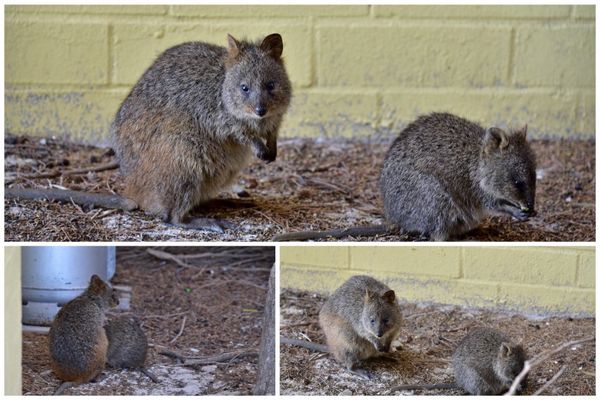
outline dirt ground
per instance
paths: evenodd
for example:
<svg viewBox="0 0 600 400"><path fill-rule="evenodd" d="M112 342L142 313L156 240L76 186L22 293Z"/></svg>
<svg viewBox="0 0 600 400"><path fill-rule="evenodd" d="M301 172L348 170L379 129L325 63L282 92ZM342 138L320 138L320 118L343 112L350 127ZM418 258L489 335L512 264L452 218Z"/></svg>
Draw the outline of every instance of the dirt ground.
<svg viewBox="0 0 600 400"><path fill-rule="evenodd" d="M368 139L287 139L280 142L278 160L268 165L257 160L240 174L239 184L253 199L254 204L248 207L235 208L213 203L195 211L195 215L227 219L238 227L221 234L175 228L139 211L128 212L85 208L72 204L62 204L45 201L5 200L5 237L8 241L269 241L275 235L290 231L321 230L382 223L382 207L377 183L382 161L392 138L387 136ZM461 239L472 241L595 241L595 141L548 141L538 140L531 143L538 160L538 179L536 205L538 215L527 222L516 222L506 218L494 218L487 221L478 229ZM62 171L98 166L114 160L112 153L106 149L73 144L59 140L6 136L5 141L5 182L8 187L65 187L70 189L98 192L120 192L123 186L116 170L73 175L60 175ZM374 238L346 238L347 241L361 240L400 241L418 239L404 235L387 235ZM230 193L222 197L238 196Z"/></svg>
<svg viewBox="0 0 600 400"><path fill-rule="evenodd" d="M274 247L238 247L230 248L178 247L154 248L175 254L204 254L203 258L185 259L189 267L179 267L172 261L163 261L147 253L145 247L121 248L117 249L117 272L111 283L132 286L131 312L139 318L150 345L146 363L147 369L159 378L160 383L154 383L140 372L123 370L106 370L100 382L86 384L67 390L64 395L201 395L211 394L250 395L256 379L258 358L254 356L243 357L222 363L215 363L194 368L181 366L174 359L158 353L165 347L186 357L212 356L231 351L258 348L262 330L262 319L269 273L275 258ZM23 394L51 395L60 383L51 371L47 335L26 332L23 336Z"/></svg>
<svg viewBox="0 0 600 400"><path fill-rule="evenodd" d="M303 348L281 345L280 354L280 384L282 395L457 395L465 394L459 389L395 391L389 390L396 385L453 383L453 374L450 362L454 348L469 330L477 326L494 327L504 332L516 342L523 344L530 357L567 342L595 335L595 319L549 318L531 318L486 310L468 310L453 306L402 304L404 321L399 339L395 343L401 347L391 354L395 360L371 360L364 367L373 376L368 382L347 371L329 355L312 352ZM566 366L565 372L542 394L553 395L595 395L595 340L570 347L552 356L531 370L525 394L532 394L554 376L562 366ZM280 332L283 337L308 340L318 343L325 343L323 335L318 325L318 312L325 299L322 295L312 293L282 290Z"/></svg>

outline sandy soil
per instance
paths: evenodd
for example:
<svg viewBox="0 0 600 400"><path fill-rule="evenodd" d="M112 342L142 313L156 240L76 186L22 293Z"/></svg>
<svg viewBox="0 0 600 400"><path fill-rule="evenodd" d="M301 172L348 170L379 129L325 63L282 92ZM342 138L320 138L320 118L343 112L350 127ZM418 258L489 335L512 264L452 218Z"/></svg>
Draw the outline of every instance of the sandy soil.
<svg viewBox="0 0 600 400"><path fill-rule="evenodd" d="M287 139L280 143L278 160L268 165L257 160L240 174L239 184L251 197L253 203L245 207L228 207L218 202L207 205L195 211L194 215L226 219L235 224L237 228L221 234L175 228L139 211L127 212L87 208L71 204L62 204L45 201L5 200L5 236L7 241L259 241L269 241L275 235L290 231L321 230L382 223L381 204L377 183L382 161L392 137L381 137L369 139ZM538 215L523 224L506 218L493 218L486 221L480 228L460 239L474 241L594 241L595 234L595 141L543 141L537 140L532 143L538 159L538 176L536 204ZM65 171L102 165L114 160L112 152L105 149L73 144L58 140L8 136L5 140L5 172L7 187L60 187L93 192L120 192L123 186L116 170L73 175L60 174ZM346 238L347 241L361 240L400 241L418 239L404 235L387 235L374 238ZM235 194L227 193L221 197L236 198Z"/></svg>
<svg viewBox="0 0 600 400"><path fill-rule="evenodd" d="M478 326L494 327L504 332L516 342L524 345L530 357L570 341L595 335L595 319L547 318L535 318L502 313L491 310L468 310L453 306L404 304L403 309L404 322L399 339L395 342L400 348L391 354L395 360L377 359L368 362L364 367L373 377L366 381L347 371L329 355L310 351L303 348L282 345L280 351L281 395L459 395L464 393L459 389L395 391L391 390L394 386L409 384L436 384L453 382L453 373L450 361L454 348L469 330ZM571 347L549 358L530 372L526 394L532 394L549 380L565 365L565 370L558 380L546 390L543 394L560 395L595 395L595 340ZM318 325L318 311L326 298L314 293L281 290L281 336L324 343L324 337Z"/></svg>
<svg viewBox="0 0 600 400"><path fill-rule="evenodd" d="M251 394L257 375L257 357L244 357L227 362L201 366L194 368L182 366L173 359L158 353L165 347L187 357L211 356L226 352L259 347L262 328L262 316L270 269L275 257L273 248L204 248L168 247L159 249L176 254L205 253L203 259L185 259L190 267L178 267L174 262L160 260L147 253L145 247L117 248L117 271L112 284L130 285L133 289L130 312L138 316L151 346L146 362L147 369L159 378L160 383L154 383L140 372L107 369L99 383L89 383L67 390L64 394L91 395L204 395L209 394L246 395ZM23 336L23 394L50 395L61 384L51 371L47 335L26 333ZM224 252L238 255L245 253L248 264L213 255Z"/></svg>

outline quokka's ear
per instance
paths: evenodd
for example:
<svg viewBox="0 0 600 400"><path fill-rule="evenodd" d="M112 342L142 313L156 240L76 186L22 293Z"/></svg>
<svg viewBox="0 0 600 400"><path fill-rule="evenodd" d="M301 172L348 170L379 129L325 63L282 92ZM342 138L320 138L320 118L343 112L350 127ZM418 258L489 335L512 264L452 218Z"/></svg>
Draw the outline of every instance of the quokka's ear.
<svg viewBox="0 0 600 400"><path fill-rule="evenodd" d="M228 43L228 52L226 62L226 66L228 67L234 64L240 53L240 42L233 37L233 36L229 34L227 35Z"/></svg>
<svg viewBox="0 0 600 400"><path fill-rule="evenodd" d="M521 137L522 137L523 140L526 140L527 134L527 124L525 124L525 125L516 131L515 130L515 134Z"/></svg>
<svg viewBox="0 0 600 400"><path fill-rule="evenodd" d="M94 292L98 293L103 291L106 289L106 285L104 281L97 275L94 274L91 278L90 281L89 289Z"/></svg>
<svg viewBox="0 0 600 400"><path fill-rule="evenodd" d="M505 358L510 356L512 353L512 346L510 343L504 342L501 345L500 351L500 355Z"/></svg>
<svg viewBox="0 0 600 400"><path fill-rule="evenodd" d="M388 290L382 295L382 299L391 304L393 304L395 301L395 292L392 290Z"/></svg>
<svg viewBox="0 0 600 400"><path fill-rule="evenodd" d="M265 37L262 42L260 46L261 50L265 51L267 54L276 60L280 60L283 50L283 44L281 35L277 33L273 33Z"/></svg>
<svg viewBox="0 0 600 400"><path fill-rule="evenodd" d="M484 151L486 154L490 154L499 149L500 150L505 149L509 143L508 138L506 132L499 128L491 127L486 130L483 141Z"/></svg>

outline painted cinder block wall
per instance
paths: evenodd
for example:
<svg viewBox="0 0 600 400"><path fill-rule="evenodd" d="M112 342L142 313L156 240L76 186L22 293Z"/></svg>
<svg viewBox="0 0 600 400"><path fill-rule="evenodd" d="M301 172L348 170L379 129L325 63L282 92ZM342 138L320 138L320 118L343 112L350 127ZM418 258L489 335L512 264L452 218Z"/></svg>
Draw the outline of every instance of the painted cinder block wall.
<svg viewBox="0 0 600 400"><path fill-rule="evenodd" d="M420 114L432 111L451 111L486 125L519 126L527 123L533 137L593 137L595 128L595 5L519 6L391 6L387 5L299 6L193 6L189 5L115 6L73 6L5 6L5 127L9 133L66 136L79 141L102 143L108 136L108 127L121 100L154 58L166 48L185 41L198 40L225 45L227 32L239 37L257 38L272 32L281 32L285 44L284 55L295 90L295 97L282 130L282 136L337 136L368 135L379 131L398 130Z"/></svg>
<svg viewBox="0 0 600 400"><path fill-rule="evenodd" d="M449 304L470 307L491 308L540 316L558 315L581 316L593 316L595 312L595 247L477 247L337 246L285 246L280 249L281 271L281 288L299 289L329 294L353 275L366 274L382 280L395 290L400 299L407 302Z"/></svg>

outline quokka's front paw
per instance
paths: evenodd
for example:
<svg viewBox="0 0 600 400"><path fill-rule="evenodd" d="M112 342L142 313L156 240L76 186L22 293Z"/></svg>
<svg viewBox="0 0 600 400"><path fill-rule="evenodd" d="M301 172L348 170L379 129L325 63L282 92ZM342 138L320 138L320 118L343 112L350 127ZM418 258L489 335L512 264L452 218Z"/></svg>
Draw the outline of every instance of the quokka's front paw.
<svg viewBox="0 0 600 400"><path fill-rule="evenodd" d="M269 163L276 160L277 153L277 149L271 150L269 150L269 149L265 147L264 149L260 149L258 152L257 157L260 159Z"/></svg>

